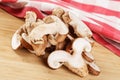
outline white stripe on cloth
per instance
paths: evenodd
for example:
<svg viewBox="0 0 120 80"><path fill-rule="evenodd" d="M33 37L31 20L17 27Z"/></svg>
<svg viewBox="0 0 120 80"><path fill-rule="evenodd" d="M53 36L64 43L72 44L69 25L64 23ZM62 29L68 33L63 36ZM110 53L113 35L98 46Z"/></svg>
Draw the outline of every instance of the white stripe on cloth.
<svg viewBox="0 0 120 80"><path fill-rule="evenodd" d="M118 18L114 16L108 16L100 14L94 13L92 14L95 15L99 17L100 19L101 17L102 22L104 22L114 27L115 29L120 30L120 18Z"/></svg>
<svg viewBox="0 0 120 80"><path fill-rule="evenodd" d="M120 11L120 2L116 1L108 0L73 0L73 1L81 3L93 5L103 7L111 10Z"/></svg>
<svg viewBox="0 0 120 80"><path fill-rule="evenodd" d="M29 1L29 2L26 6L34 7L38 9L38 10L45 11L51 11L56 7L57 7L59 6L54 4L43 2L33 1Z"/></svg>
<svg viewBox="0 0 120 80"><path fill-rule="evenodd" d="M17 2L27 2L31 0L29 0L17 0Z"/></svg>

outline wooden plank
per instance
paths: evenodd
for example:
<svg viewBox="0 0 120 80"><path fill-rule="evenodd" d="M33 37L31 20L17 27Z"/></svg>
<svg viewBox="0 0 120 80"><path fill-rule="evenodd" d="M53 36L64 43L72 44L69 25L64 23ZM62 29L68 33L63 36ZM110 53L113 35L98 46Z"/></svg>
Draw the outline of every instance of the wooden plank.
<svg viewBox="0 0 120 80"><path fill-rule="evenodd" d="M75 74L68 70L64 67L61 68L57 70L51 70L44 62L44 60L39 57L35 56L35 55L30 53L26 50L25 49L17 50L16 51L12 50L11 45L11 38L13 34L24 22L23 20L17 18L10 15L4 11L0 9L0 46L0 80L81 80L79 79L86 80L120 80L120 58L105 48L100 45L101 44L95 43L94 49L93 47L92 54L94 55L96 62L96 64L100 67L101 71L102 71L100 75L98 76L89 75L84 78L81 78Z"/></svg>

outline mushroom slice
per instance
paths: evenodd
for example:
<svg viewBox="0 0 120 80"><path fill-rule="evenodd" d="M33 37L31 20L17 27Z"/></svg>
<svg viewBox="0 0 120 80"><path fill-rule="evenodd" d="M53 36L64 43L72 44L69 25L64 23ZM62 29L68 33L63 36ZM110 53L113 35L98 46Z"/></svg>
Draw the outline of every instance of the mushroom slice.
<svg viewBox="0 0 120 80"><path fill-rule="evenodd" d="M76 58L73 57L75 56L71 56L71 54L65 51L61 50L55 50L57 51L53 51L48 57L48 61L47 59L48 63L48 64L52 69L56 69L59 68L63 65L65 65L68 69L82 77L87 75L88 73L87 67L85 63L83 62L82 57Z"/></svg>
<svg viewBox="0 0 120 80"><path fill-rule="evenodd" d="M92 63L88 62L86 62L87 64L88 69L90 74L92 74L98 76L99 75L101 71L99 67L93 62Z"/></svg>
<svg viewBox="0 0 120 80"><path fill-rule="evenodd" d="M15 50L21 47L23 47L22 45L23 43L24 47L26 47L26 45L25 41L22 39L21 34L24 33L28 33L34 28L31 27L31 23L36 21L37 16L36 15L34 12L30 11L26 12L26 14L25 19L26 17L25 21L25 25L24 23L14 34L12 38L12 40L11 44L13 49ZM25 44L25 45L24 45L24 44Z"/></svg>
<svg viewBox="0 0 120 80"><path fill-rule="evenodd" d="M74 29L74 32L78 35L76 36L83 37L91 37L92 36L92 32L91 31L87 26L85 23L84 23L73 14L70 12L68 13L71 20L69 23Z"/></svg>
<svg viewBox="0 0 120 80"><path fill-rule="evenodd" d="M34 27L35 26L31 26L33 22L34 24L36 21L37 16L35 12L29 11L27 11L25 17L25 24L23 25L26 25L22 28L26 29L26 33L29 34Z"/></svg>
<svg viewBox="0 0 120 80"><path fill-rule="evenodd" d="M65 12L62 16L62 21L63 19L64 23L68 24L71 20L69 16L68 12Z"/></svg>
<svg viewBox="0 0 120 80"><path fill-rule="evenodd" d="M88 73L87 65L86 64L82 56L82 52L84 51L86 52L90 52L91 50L91 45L86 39L82 38L78 38L74 40L72 44L73 54L70 54L69 52L62 50L57 50L52 52L48 57L48 64L51 68L56 69L62 66L63 65L64 65L73 72L77 74L82 77L86 76Z"/></svg>
<svg viewBox="0 0 120 80"><path fill-rule="evenodd" d="M64 13L64 10L62 8L58 7L56 8L54 8L52 12L52 15L54 15L60 18L61 18Z"/></svg>
<svg viewBox="0 0 120 80"><path fill-rule="evenodd" d="M14 50L24 47L27 49L33 50L32 46L24 40L22 36L19 34L18 29L14 34L12 38L12 47Z"/></svg>
<svg viewBox="0 0 120 80"><path fill-rule="evenodd" d="M34 28L29 35L30 40L34 43L34 40L42 40L42 37L46 35L50 35L48 34L53 35L54 35L58 33L59 35L55 37L56 39L54 40L57 40L59 42L64 41L64 39L65 39L67 35L65 34L68 34L68 30L69 31L67 27L58 17L51 15L50 17L55 21L52 23L46 24L42 24Z"/></svg>
<svg viewBox="0 0 120 80"><path fill-rule="evenodd" d="M36 22L36 20L37 16L35 12L31 11L27 11L25 17L25 23L29 23Z"/></svg>

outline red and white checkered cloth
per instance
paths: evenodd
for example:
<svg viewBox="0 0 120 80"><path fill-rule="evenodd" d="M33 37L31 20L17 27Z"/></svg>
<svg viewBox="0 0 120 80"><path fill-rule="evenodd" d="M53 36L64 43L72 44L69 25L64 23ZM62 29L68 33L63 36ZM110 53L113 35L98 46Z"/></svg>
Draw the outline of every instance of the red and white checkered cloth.
<svg viewBox="0 0 120 80"><path fill-rule="evenodd" d="M17 17L22 18L23 18L27 10L28 11L35 11L38 16L38 18L42 18L47 15L45 14L50 14L53 9L53 8L57 7L61 7L67 10L72 12L81 20L93 31L93 38L98 42L104 46L109 49L117 55L120 56L120 0L0 0L0 8L4 9L5 10L9 13Z"/></svg>

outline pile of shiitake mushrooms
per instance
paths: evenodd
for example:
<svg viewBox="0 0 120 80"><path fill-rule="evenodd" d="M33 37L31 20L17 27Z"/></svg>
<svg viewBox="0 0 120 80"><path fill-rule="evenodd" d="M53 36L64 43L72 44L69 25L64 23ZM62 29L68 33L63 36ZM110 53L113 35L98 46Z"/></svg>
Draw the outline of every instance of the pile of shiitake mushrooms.
<svg viewBox="0 0 120 80"><path fill-rule="evenodd" d="M95 64L94 58L91 53L94 41L92 39L92 33L90 29L80 20L72 13L68 11L66 11L61 8L55 8L54 10L53 8L52 14L51 14L47 16L42 19L37 19L37 14L36 16L35 12L29 11L26 12L25 18L25 22L14 34L12 38L11 44L13 49L16 50L20 48L25 48L32 53L36 54L38 56L44 55L47 53L49 53L47 60L48 66L53 69L57 69L61 67L63 65L67 67L68 69L82 77L86 76L89 72L90 73L94 75L99 75L100 71L99 67Z"/></svg>

